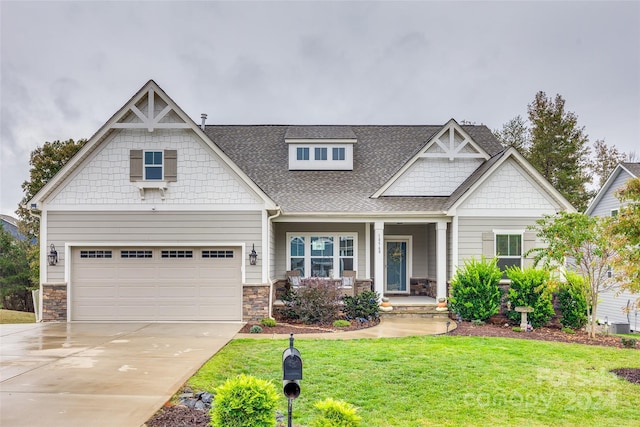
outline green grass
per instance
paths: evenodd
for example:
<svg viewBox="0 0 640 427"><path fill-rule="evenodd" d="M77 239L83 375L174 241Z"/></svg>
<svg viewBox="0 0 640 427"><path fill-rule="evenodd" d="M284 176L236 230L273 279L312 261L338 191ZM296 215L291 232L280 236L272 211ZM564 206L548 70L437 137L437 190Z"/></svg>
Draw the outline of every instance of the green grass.
<svg viewBox="0 0 640 427"><path fill-rule="evenodd" d="M35 314L26 312L16 311L10 310L0 309L0 324L30 323L35 323Z"/></svg>
<svg viewBox="0 0 640 427"><path fill-rule="evenodd" d="M301 382L301 395L293 404L293 423L308 426L313 418L313 404L328 397L349 402L359 408L363 426L371 427L474 426L516 425L539 426L554 425L571 426L635 426L640 416L640 385L632 384L610 373L609 369L625 367L640 367L640 351L614 348L511 339L439 336L383 339L334 341L296 338L295 345L302 354L304 378ZM280 341L256 339L234 340L202 367L188 382L193 389L212 391L227 378L243 373L272 381L280 392L282 381L282 352L288 345L288 338ZM280 410L286 414L287 400L282 394Z"/></svg>

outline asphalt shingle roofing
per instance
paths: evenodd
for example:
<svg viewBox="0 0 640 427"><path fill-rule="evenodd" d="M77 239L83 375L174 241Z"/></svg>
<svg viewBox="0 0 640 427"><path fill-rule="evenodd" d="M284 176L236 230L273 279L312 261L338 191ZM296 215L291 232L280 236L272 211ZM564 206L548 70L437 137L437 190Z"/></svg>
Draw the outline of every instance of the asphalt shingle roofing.
<svg viewBox="0 0 640 427"><path fill-rule="evenodd" d="M440 130L443 126L298 126L276 125L213 125L205 127L205 133L273 200L287 213L370 213L393 212L440 213L464 192L479 177L478 172L487 170L485 164L491 163L492 159L480 166L476 172L473 180L469 179L450 197L383 197L376 199L370 197L381 187ZM288 147L284 138L328 138L357 139L354 149L354 166L352 171L288 171ZM492 158L505 150L486 126L464 125L463 128Z"/></svg>

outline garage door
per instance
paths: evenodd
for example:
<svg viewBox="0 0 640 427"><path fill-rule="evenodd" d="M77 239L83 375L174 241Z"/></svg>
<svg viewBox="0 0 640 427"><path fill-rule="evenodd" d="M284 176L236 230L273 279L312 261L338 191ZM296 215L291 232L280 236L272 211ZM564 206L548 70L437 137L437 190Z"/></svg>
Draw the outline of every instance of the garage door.
<svg viewBox="0 0 640 427"><path fill-rule="evenodd" d="M170 248L128 247L124 248L73 248L72 253L71 278L71 320L80 321L237 321L242 319L241 248Z"/></svg>

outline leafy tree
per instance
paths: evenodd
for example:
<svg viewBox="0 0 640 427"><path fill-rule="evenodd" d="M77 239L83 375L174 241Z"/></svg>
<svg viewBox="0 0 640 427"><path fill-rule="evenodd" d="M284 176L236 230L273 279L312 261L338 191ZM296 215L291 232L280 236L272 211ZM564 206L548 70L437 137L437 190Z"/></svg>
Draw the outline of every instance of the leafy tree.
<svg viewBox="0 0 640 427"><path fill-rule="evenodd" d="M70 139L65 141L44 142L45 144L31 152L30 161L30 179L21 185L25 194L16 212L20 218L19 227L21 233L30 241L39 239L39 230L40 222L38 218L30 214L27 204L35 195L86 143L85 138L77 141ZM27 257L30 262L32 283L39 284L39 245L30 245L27 249Z"/></svg>
<svg viewBox="0 0 640 427"><path fill-rule="evenodd" d="M19 240L15 238L0 225L0 306L9 309L23 311L34 311L33 303L30 294L31 287L29 262L27 255L28 242Z"/></svg>
<svg viewBox="0 0 640 427"><path fill-rule="evenodd" d="M526 121L519 115L505 123L501 130L494 130L493 132L496 137L504 147L513 147L519 151L522 154L526 156L530 145L529 132Z"/></svg>
<svg viewBox="0 0 640 427"><path fill-rule="evenodd" d="M531 249L530 253L535 253L534 260L534 265L542 262L547 269L557 269L565 265L565 261L583 277L584 294L587 298L587 313L590 318L590 337L595 338L595 328L597 317L598 299L601 292L616 289L618 284L609 274L609 269L616 255L613 243L609 235L609 218L590 217L584 214L561 212L555 216L547 215L536 221L537 225L533 227L537 232L537 236L548 246Z"/></svg>
<svg viewBox="0 0 640 427"><path fill-rule="evenodd" d="M565 101L558 93L554 99L549 98L541 91L536 94L534 101L528 105L528 114L531 125L531 143L526 157L540 173L579 211L584 211L591 196L585 185L591 180L587 173L589 149L587 136L584 132L584 128L578 126L577 117L574 113L565 111Z"/></svg>
<svg viewBox="0 0 640 427"><path fill-rule="evenodd" d="M611 223L610 234L616 253L612 264L615 274L615 279L620 283L622 288L634 292L640 292L640 178L635 178L628 181L623 188L618 191L616 195L624 205L619 210L618 215L610 219Z"/></svg>
<svg viewBox="0 0 640 427"><path fill-rule="evenodd" d="M615 146L608 147L604 140L597 140L594 144L594 159L590 162L590 167L594 174L598 176L598 188L602 187L609 176L618 164L627 160L627 156L624 152L620 152Z"/></svg>

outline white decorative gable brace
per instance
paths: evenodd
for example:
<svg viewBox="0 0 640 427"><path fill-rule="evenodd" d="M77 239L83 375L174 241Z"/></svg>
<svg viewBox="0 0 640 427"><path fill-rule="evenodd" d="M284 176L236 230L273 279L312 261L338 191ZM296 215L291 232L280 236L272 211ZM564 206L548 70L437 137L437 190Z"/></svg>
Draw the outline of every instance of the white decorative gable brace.
<svg viewBox="0 0 640 427"><path fill-rule="evenodd" d="M461 128L454 119L451 119L443 128L425 147L419 157L426 158L448 158L451 162L456 158L477 158L486 160L491 157L474 142L470 136Z"/></svg>
<svg viewBox="0 0 640 427"><path fill-rule="evenodd" d="M150 133L157 129L179 129L190 128L191 125L182 120L172 106L155 93L154 87L149 87L145 96L144 94L137 103L130 105L129 109L130 113L125 115L117 122L112 125L112 128L121 129L142 129L146 128Z"/></svg>

